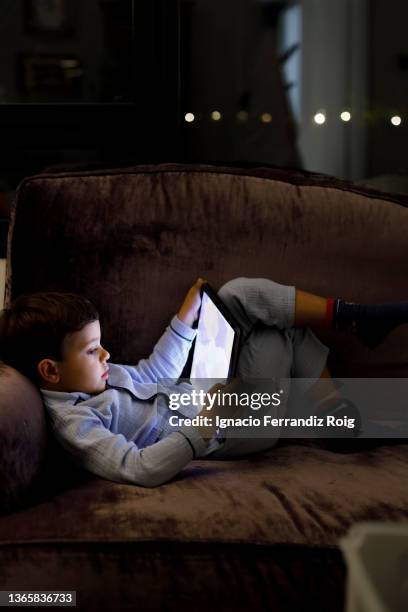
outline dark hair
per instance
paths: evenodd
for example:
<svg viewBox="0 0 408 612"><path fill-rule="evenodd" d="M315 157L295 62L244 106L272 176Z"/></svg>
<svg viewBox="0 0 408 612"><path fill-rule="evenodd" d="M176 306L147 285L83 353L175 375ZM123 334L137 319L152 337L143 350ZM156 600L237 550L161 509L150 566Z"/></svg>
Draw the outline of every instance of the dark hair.
<svg viewBox="0 0 408 612"><path fill-rule="evenodd" d="M89 300L82 296L72 293L46 292L22 295L0 313L0 359L26 376L35 383L39 382L37 366L42 359L47 358L59 361L63 360L63 343L68 334L80 330L87 324L99 319L98 311Z"/></svg>

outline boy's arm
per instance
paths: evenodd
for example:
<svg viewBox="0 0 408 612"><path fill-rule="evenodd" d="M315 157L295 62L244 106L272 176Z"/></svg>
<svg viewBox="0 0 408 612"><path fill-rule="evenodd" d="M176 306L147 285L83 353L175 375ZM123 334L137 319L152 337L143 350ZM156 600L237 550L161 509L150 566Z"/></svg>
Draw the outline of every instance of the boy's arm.
<svg viewBox="0 0 408 612"><path fill-rule="evenodd" d="M150 446L141 449L133 442L129 441L121 434L115 434L109 431L91 409L85 417L83 405L79 414L70 408L70 414L57 415L54 413L51 418L55 435L60 444L78 464L97 475L114 481L134 484L149 487L160 485L173 477L194 458L200 456L207 444L194 427L184 427Z"/></svg>
<svg viewBox="0 0 408 612"><path fill-rule="evenodd" d="M197 318L201 303L200 288L205 281L199 278L189 291L178 313L172 320L170 324L155 346L149 358L140 360L137 365L127 369L136 382L156 382L161 379L178 379L183 369L196 332L192 327Z"/></svg>
<svg viewBox="0 0 408 612"><path fill-rule="evenodd" d="M125 366L136 383L156 383L161 379L178 379L185 365L192 342L197 332L184 324L175 316L172 320L164 333L157 342L150 356L146 359L141 359L136 366Z"/></svg>

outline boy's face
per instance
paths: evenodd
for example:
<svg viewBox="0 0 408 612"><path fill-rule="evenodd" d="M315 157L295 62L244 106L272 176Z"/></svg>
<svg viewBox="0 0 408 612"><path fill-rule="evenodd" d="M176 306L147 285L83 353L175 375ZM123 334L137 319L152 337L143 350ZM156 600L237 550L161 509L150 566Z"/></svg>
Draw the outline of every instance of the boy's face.
<svg viewBox="0 0 408 612"><path fill-rule="evenodd" d="M69 334L64 341L63 350L63 361L57 362L59 377L58 390L62 391L73 392L78 391L90 394L101 393L106 387L106 383L108 376L108 368L107 361L110 357L109 353L100 345L101 335L100 325L99 321L94 321L84 326L81 330Z"/></svg>

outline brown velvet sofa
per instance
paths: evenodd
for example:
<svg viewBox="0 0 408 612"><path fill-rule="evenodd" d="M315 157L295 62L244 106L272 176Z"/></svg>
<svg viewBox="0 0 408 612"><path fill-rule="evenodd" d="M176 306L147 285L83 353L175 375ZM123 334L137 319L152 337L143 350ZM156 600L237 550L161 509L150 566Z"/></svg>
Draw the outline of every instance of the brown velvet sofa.
<svg viewBox="0 0 408 612"><path fill-rule="evenodd" d="M18 373L3 364L0 375L0 590L76 590L79 610L159 609L290 610L339 611L343 609L345 569L337 542L355 522L366 520L408 521L408 447L403 440L381 440L341 449L309 440L282 441L270 452L235 461L194 461L172 481L154 489L111 483L73 467L51 441L41 399L36 389ZM178 307L190 283L200 274L217 286L235 276L264 276L320 294L362 301L408 300L408 199L364 189L327 177L268 168L242 168L166 164L101 170L53 171L24 180L17 193L9 236L6 303L21 293L41 289L62 289L82 292L94 301L101 313L103 339L113 362L133 363L147 354ZM408 330L408 325L393 332L381 347L370 353L352 337L328 332L320 336L332 349L329 365L336 376L405 377L408 372Z"/></svg>

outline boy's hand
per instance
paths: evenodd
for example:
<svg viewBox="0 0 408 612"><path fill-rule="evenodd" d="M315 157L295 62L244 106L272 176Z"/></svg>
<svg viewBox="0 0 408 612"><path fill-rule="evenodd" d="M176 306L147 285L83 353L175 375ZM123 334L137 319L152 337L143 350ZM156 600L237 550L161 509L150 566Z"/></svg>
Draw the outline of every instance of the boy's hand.
<svg viewBox="0 0 408 612"><path fill-rule="evenodd" d="M190 288L182 305L177 315L180 320L188 326L192 327L194 323L197 319L199 310L201 303L200 287L206 282L203 278L198 278L194 285Z"/></svg>

